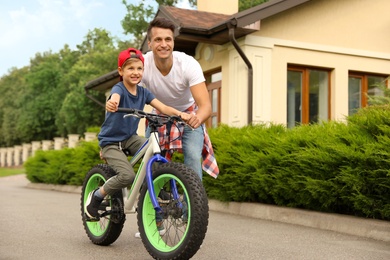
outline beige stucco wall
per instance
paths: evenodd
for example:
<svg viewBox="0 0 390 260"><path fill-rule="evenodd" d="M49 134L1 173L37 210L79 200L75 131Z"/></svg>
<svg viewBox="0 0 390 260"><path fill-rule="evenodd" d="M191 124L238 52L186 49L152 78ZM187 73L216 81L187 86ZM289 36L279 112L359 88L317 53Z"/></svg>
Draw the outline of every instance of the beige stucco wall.
<svg viewBox="0 0 390 260"><path fill-rule="evenodd" d="M217 13L224 14L229 14L227 15L233 14L238 12L238 0L198 0L197 3L197 10Z"/></svg>
<svg viewBox="0 0 390 260"><path fill-rule="evenodd" d="M343 120L348 111L348 71L357 71L372 73L390 74L390 16L387 12L390 8L390 0L313 0L303 5L261 21L261 27L259 31L237 40L239 44L251 62L254 70L253 107L253 122L269 122L286 123L287 105L287 64L297 64L325 68L331 70L331 119L336 120ZM212 60L206 60L205 53L206 45L199 44L197 51L197 57L205 72L222 66L222 122L234 126L242 126L247 124L247 67L233 46L229 43L224 46L212 46L214 51Z"/></svg>
<svg viewBox="0 0 390 260"><path fill-rule="evenodd" d="M294 48L290 46L275 45L273 52L273 58L271 79L272 83L272 98L271 116L274 122L286 123L287 97L287 90L286 86L287 78L287 72L286 68L288 64L302 64L308 66L320 67L330 69L331 73L331 119L336 120L344 120L346 115L348 115L348 77L350 71L360 71L370 73L390 74L390 55L385 59L378 53L372 53L369 55L362 51L349 52L345 49L343 54L332 48L328 48L325 46L312 46L305 48Z"/></svg>
<svg viewBox="0 0 390 260"><path fill-rule="evenodd" d="M229 65L230 60L227 54L229 50L229 45L213 45L200 43L197 47L195 57L199 62L202 68L205 73L217 69L221 69L222 71L221 101L221 111L223 111L221 114L221 121L225 123L232 121L228 118L230 118L232 111L238 107L238 103L235 104L229 101L230 94L230 90L236 87L231 84L229 77L232 74L229 71L230 66ZM241 99L238 101L247 103L245 99Z"/></svg>
<svg viewBox="0 0 390 260"><path fill-rule="evenodd" d="M369 50L379 52L390 52L390 35L389 31L390 21L390 1L386 0L313 0L302 5L266 19L261 22L261 30L255 34L263 36L288 40L335 46L349 48Z"/></svg>

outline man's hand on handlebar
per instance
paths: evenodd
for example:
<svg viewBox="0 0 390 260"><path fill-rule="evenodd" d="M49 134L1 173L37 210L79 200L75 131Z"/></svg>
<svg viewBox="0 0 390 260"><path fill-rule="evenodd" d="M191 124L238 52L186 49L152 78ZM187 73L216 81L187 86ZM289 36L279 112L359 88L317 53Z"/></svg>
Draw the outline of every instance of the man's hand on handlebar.
<svg viewBox="0 0 390 260"><path fill-rule="evenodd" d="M183 112L181 112L180 115L181 119L185 121L190 127L194 129L200 126L200 120L197 118L195 113L191 113L191 114Z"/></svg>
<svg viewBox="0 0 390 260"><path fill-rule="evenodd" d="M182 112L181 114L180 112L180 117L190 126L194 129L200 126L201 125L201 121L200 120L195 113L187 114L189 113Z"/></svg>

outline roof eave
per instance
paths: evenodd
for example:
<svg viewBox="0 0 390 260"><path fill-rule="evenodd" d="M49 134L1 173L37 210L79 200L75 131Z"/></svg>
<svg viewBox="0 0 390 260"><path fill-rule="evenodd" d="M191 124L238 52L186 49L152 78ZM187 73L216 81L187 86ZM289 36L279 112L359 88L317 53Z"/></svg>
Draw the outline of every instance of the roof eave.
<svg viewBox="0 0 390 260"><path fill-rule="evenodd" d="M104 91L110 88L118 82L119 82L119 74L117 70L115 70L113 71L108 73L100 77L90 81L84 87L86 91L93 89L94 90L100 91Z"/></svg>
<svg viewBox="0 0 390 260"><path fill-rule="evenodd" d="M256 22L287 10L291 8L295 7L311 0L276 0L270 1L265 3L243 11L233 15L232 19L237 20L237 27L243 27L247 26Z"/></svg>

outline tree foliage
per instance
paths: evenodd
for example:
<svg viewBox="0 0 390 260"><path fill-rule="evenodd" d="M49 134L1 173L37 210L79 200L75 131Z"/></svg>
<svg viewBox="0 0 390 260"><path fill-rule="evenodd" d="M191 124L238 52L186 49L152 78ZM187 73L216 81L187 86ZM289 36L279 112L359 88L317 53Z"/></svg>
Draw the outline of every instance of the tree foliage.
<svg viewBox="0 0 390 260"><path fill-rule="evenodd" d="M138 5L133 4L129 4L126 0L121 0L126 7L128 12L125 17L121 22L123 28L126 34L131 35L134 39L134 47L140 48L144 39L146 35L146 31L149 23L155 16L158 6L162 5L169 6L175 6L180 0L156 0L157 6L147 5L145 0L141 1ZM192 6L196 6L196 0L190 0L189 2Z"/></svg>
<svg viewBox="0 0 390 260"><path fill-rule="evenodd" d="M83 134L87 127L93 125L100 125L104 117L104 111L86 97L84 87L87 82L104 74L116 68L118 51L111 36L106 30L95 29L87 34L82 44L77 46L82 54L67 73L68 78L67 83L69 87L69 91L62 100L62 105L57 115L56 124L59 134L63 136L70 133ZM95 93L97 99L104 101L104 97L103 93Z"/></svg>
<svg viewBox="0 0 390 260"><path fill-rule="evenodd" d="M23 112L21 108L23 104L23 100L26 93L27 87L25 75L28 73L28 66L20 69L12 69L9 74L1 78L0 85L1 92L0 99L0 146L8 146L20 143L24 140L18 130L18 120Z"/></svg>
<svg viewBox="0 0 390 260"><path fill-rule="evenodd" d="M270 0L239 0L239 12L240 12L253 7L269 1Z"/></svg>
<svg viewBox="0 0 390 260"><path fill-rule="evenodd" d="M84 87L87 82L115 69L117 60L118 50L115 40L105 29L95 29L87 33L84 41L78 45L76 50L71 50L67 44L57 53L49 52L37 53L30 61L30 65L20 69L14 69L0 79L0 89L2 93L0 97L0 138L0 146L10 146L36 140L51 140L56 136L65 136L70 133L82 134L90 125L100 125L104 117L104 111L86 97ZM97 98L104 102L104 93L95 93Z"/></svg>

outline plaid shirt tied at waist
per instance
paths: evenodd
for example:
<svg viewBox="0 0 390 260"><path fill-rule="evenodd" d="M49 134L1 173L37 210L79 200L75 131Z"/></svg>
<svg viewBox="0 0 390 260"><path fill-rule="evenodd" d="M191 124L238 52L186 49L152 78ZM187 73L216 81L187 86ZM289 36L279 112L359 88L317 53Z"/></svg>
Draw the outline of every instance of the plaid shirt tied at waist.
<svg viewBox="0 0 390 260"><path fill-rule="evenodd" d="M180 135L184 130L185 125L177 125L177 127L171 127L168 133L166 125L164 125L158 129L159 135L159 140L161 148L168 151L166 154L166 158L170 160L174 151L182 152L182 140ZM202 127L204 134L204 140L202 152L202 156L203 160L202 165L202 169L212 177L217 178L219 170L210 139L204 124L199 127ZM197 106L195 103L184 112L188 113L192 113L197 110ZM156 109L155 112L159 113Z"/></svg>

